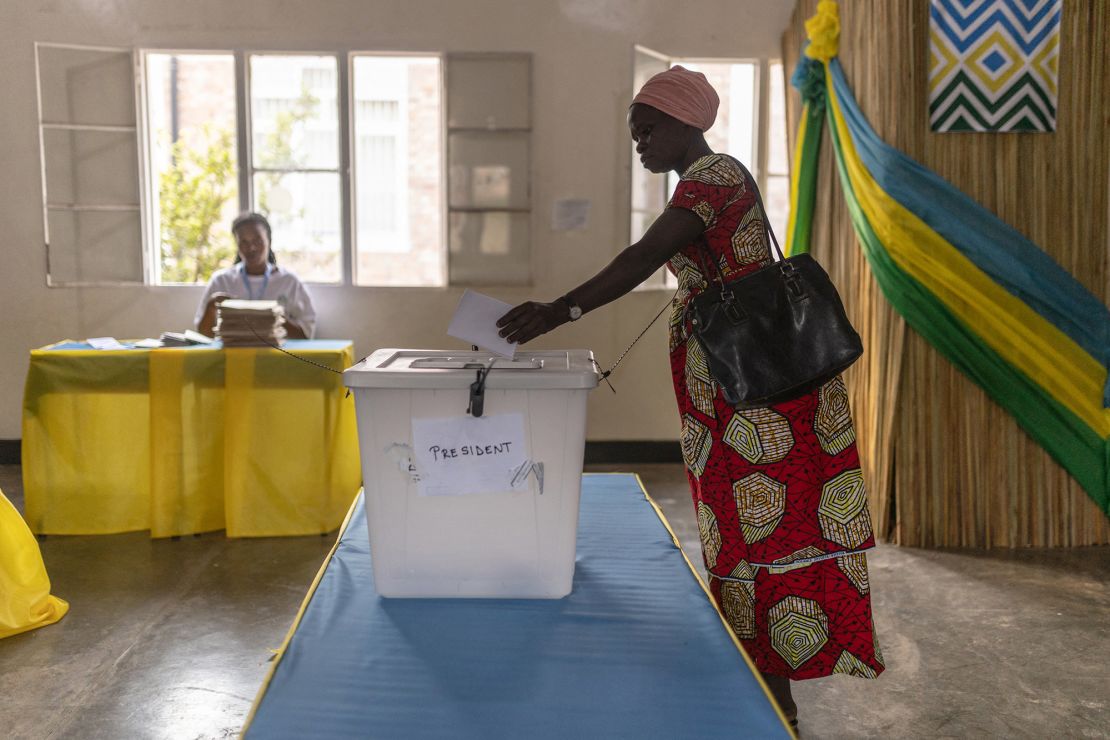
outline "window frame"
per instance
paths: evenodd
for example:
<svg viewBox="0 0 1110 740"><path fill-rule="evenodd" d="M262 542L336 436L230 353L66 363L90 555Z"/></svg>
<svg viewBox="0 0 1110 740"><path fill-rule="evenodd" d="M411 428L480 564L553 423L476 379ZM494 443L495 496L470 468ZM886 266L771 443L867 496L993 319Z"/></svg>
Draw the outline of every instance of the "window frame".
<svg viewBox="0 0 1110 740"><path fill-rule="evenodd" d="M441 147L439 162L440 192L439 196L440 224L440 243L439 258L442 281L439 285L409 286L403 287L442 289L450 286L448 236L449 212L448 205L447 110L448 106L446 77L447 73L448 52L434 52L348 51L344 84L347 91L345 98L347 134L344 138L345 144L346 167L341 192L349 214L344 220L345 238L344 285L362 288L398 287L363 284L358 281L358 266L359 252L357 240L358 228L357 177L353 174L357 165L354 158L357 147L356 141L355 110L354 69L356 57L421 58L437 58L439 65L440 112L438 125Z"/></svg>
<svg viewBox="0 0 1110 740"><path fill-rule="evenodd" d="M304 56L331 57L336 60L336 106L338 151L337 169L299 168L289 172L320 171L339 174L340 256L341 274L335 282L308 282L313 285L365 288L393 287L357 283L357 262L358 258L355 162L354 88L353 84L355 59L359 57L412 58L434 58L438 60L441 101L438 125L443 151L439 161L441 226L440 237L441 284L409 287L443 289L452 285L449 279L446 136L447 128L446 69L450 54L444 51L405 51L338 49L211 48L197 49L144 46L137 48L105 48L101 50L131 52L135 61L135 87L141 188L142 256L144 267L144 286L191 287L197 284L163 282L161 278L159 236L156 232L158 199L151 189L154 179L149 148L150 123L147 106L146 62L148 55L230 55L234 61L235 128L239 211L250 211L255 198L254 175L271 169L256 169L253 160L251 85L250 58L258 56ZM61 44L44 44L69 48L92 48ZM106 285L141 284L112 282Z"/></svg>
<svg viewBox="0 0 1110 740"><path fill-rule="evenodd" d="M635 207L636 194L635 181L638 172L635 141L629 146L630 156L628 216L625 220L627 228L625 243L632 244L632 220L638 213L646 218L656 218L660 215L645 209ZM674 64L675 58L640 44L634 44L632 50L632 81L635 86L639 63L637 57L642 55L666 64L668 69ZM636 287L634 291L649 290L669 290L666 266L662 266L658 271ZM662 178L662 203L667 204L669 192L668 177L664 174ZM623 132L625 137L630 136L625 125ZM639 91L634 89L630 98Z"/></svg>
<svg viewBox="0 0 1110 740"><path fill-rule="evenodd" d="M338 281L325 282L305 281L312 285L343 286L352 285L352 222L350 170L351 143L350 98L343 93L350 90L350 50L304 50L237 49L234 53L236 61L237 137L239 151L245 156L239 162L240 212L255 210L254 175L258 172L307 173L336 174L339 179L339 250L340 272ZM254 164L253 109L251 102L251 76L250 61L252 57L334 57L336 66L337 161L335 170L318 168L256 169ZM343 64L344 56L349 62Z"/></svg>
<svg viewBox="0 0 1110 740"><path fill-rule="evenodd" d="M242 118L238 85L238 72L239 58L234 50L226 49L143 48L135 49L136 61L137 120L140 151L140 177L144 201L142 219L143 223L142 246L145 269L144 284L149 286L168 287L191 287L200 284L163 281L162 277L158 178L153 168L153 157L150 149L151 133L148 81L148 55L215 56L231 56L233 60L236 103L236 155L238 199L237 210L243 211L250 207L244 205L242 154L240 122Z"/></svg>
<svg viewBox="0 0 1110 740"><path fill-rule="evenodd" d="M491 285L532 286L535 279L535 265L533 260L536 225L532 217L535 208L533 174L536 160L533 145L535 117L534 55L530 52L500 52L466 51L462 52L449 52L444 55L443 81L445 88L444 107L443 160L446 171L443 190L445 200L444 227L447 231L444 244L444 253L446 260L445 286L476 287ZM475 135L509 139L523 137L529 163L524 171L526 206L512 206L452 205L450 164L454 161L452 148L458 137ZM527 99L523 102L527 125L456 125L451 123L451 75L459 71L454 63L493 61L498 60L527 64ZM513 218L519 216L527 218L527 251L525 275L507 279L494 280L464 275L475 268L460 262L456 272L461 274L452 279L450 232L453 216L475 216L480 214L503 214L509 221L510 234Z"/></svg>
<svg viewBox="0 0 1110 740"><path fill-rule="evenodd" d="M761 77L763 88L767 91L767 95L762 96L765 102L761 107L760 129L768 145L761 147L763 159L758 173L756 174L761 193L767 192L769 178L784 178L789 194L794 173L791 171L793 150L789 136L789 128L783 127L784 170L772 172L770 165L770 153L771 149L770 136L772 116L771 104L772 78L772 68L777 65L782 68L783 101L784 124L788 123L788 115L787 98L790 93L790 82L785 76L785 66L780 57L770 57L765 59ZM781 248L785 249L787 237L785 225L789 223L789 200L782 229L774 232Z"/></svg>
<svg viewBox="0 0 1110 740"><path fill-rule="evenodd" d="M302 49L228 47L186 48L169 46L99 47L36 41L36 90L39 106L39 137L46 275L47 286L120 285L163 287L193 287L198 284L162 282L159 204L152 153L147 61L150 55L230 56L234 62L235 142L238 195L237 211L249 210L255 199L254 175L271 168L257 169L253 160L250 61L253 56L316 56L336 59L337 170L324 170L339 177L339 255L341 274L338 281L314 284L347 287L396 287L391 285L362 285L357 280L358 255L354 171L354 66L356 57L420 57L438 60L441 101L438 125L442 149L438 167L440 223L439 240L440 282L406 287L441 289L488 283L452 277L451 216L455 210L450 206L451 128L448 123L452 108L449 80L453 63L473 58L527 61L526 99L521 99L528 112L528 127L511 131L525 134L529 165L522 174L529 200L528 208L510 208L511 213L525 214L528 233L525 276L508 280L507 285L531 285L534 279L532 240L535 224L532 211L534 153L532 140L534 55L529 52L484 52L357 50L349 48ZM135 138L138 205L128 204L125 210L137 213L135 236L139 254L134 256L134 277L96 281L58 280L50 275L48 182L42 116L43 91L38 50L40 46L128 54L134 110L133 125L112 128L131 133ZM313 171L319 168L299 168L295 171Z"/></svg>
<svg viewBox="0 0 1110 740"><path fill-rule="evenodd" d="M143 131L140 123L141 107L146 103L138 85L138 50L132 47L35 41L34 46L35 88L43 228L43 245L47 287L87 287L149 285L150 255L145 243L147 226L146 221L148 210L145 174L146 153L144 149ZM41 49L52 49L127 54L131 57L132 90L136 120L130 125L68 124L44 122ZM135 137L136 156L139 160L139 170L136 174L138 186L138 204L110 204L92 205L66 204L51 202L47 175L46 134L47 130L92 131L122 133L132 133ZM51 256L50 211L87 212L138 212L140 235L140 280L59 280L54 277L50 268Z"/></svg>

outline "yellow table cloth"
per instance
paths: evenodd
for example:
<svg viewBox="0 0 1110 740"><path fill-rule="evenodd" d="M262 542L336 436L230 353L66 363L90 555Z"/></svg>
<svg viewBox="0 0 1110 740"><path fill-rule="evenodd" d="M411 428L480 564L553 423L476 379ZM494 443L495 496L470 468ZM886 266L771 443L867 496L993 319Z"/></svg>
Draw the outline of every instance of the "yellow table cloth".
<svg viewBox="0 0 1110 740"><path fill-rule="evenodd" d="M105 534L149 529L153 538L225 529L230 537L320 534L337 528L360 486L361 476L353 398L346 398L341 376L267 348L180 348L149 350L93 350L80 343L66 342L32 351L24 396L22 449L26 518L33 532L45 534ZM337 371L353 364L353 346L346 340L290 340L286 349Z"/></svg>

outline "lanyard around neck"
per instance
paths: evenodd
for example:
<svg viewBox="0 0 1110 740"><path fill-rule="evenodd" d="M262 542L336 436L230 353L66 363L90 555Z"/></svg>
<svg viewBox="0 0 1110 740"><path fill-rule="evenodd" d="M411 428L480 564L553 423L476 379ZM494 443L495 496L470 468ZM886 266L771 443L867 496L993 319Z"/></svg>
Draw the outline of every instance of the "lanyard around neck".
<svg viewBox="0 0 1110 740"><path fill-rule="evenodd" d="M248 295L248 299L255 300L254 294L247 276L245 264L241 264L240 269L241 278ZM267 263L264 275L261 292L259 294L258 299L264 298L272 269L272 265Z"/></svg>

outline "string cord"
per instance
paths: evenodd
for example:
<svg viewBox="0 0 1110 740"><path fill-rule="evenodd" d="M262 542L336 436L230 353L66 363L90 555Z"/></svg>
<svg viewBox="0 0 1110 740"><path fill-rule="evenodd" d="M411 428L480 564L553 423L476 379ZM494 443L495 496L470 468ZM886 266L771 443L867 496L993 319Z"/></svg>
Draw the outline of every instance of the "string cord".
<svg viewBox="0 0 1110 740"><path fill-rule="evenodd" d="M338 370L318 362L302 357L287 350L276 344L269 341L260 335L258 333L253 326L248 323L248 326L257 339L264 344L285 354L306 363L337 374L342 375L344 371Z"/></svg>
<svg viewBox="0 0 1110 740"><path fill-rule="evenodd" d="M592 360L593 364L600 374L601 379L609 386L613 393L617 392L608 378L621 363L632 349L661 317L668 307L673 305L681 288L678 288L669 300L663 305L655 316L633 341L621 354L613 365L606 371L601 371L601 366L597 363L596 359Z"/></svg>
<svg viewBox="0 0 1110 740"><path fill-rule="evenodd" d="M283 348L278 345L271 342L260 336L254 328L248 324L249 327L259 341L266 345L300 361L342 376L344 371L334 369L321 363L300 356ZM351 390L348 386L344 398L349 398L351 394ZM367 356L355 363L356 365L366 360L370 356Z"/></svg>

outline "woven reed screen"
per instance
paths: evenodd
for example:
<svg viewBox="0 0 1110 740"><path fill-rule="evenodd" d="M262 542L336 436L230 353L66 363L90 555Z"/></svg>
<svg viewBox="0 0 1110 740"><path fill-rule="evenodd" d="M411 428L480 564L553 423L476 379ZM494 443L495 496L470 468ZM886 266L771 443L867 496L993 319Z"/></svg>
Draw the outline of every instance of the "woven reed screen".
<svg viewBox="0 0 1110 740"><path fill-rule="evenodd" d="M1110 521L1065 471L1019 428L1011 417L903 323L879 291L856 240L842 197L827 133L822 149L812 252L831 274L865 343L866 355L847 375L876 530L884 539L909 546L965 547L1067 546L1110 543ZM862 110L882 139L940 174L1045 249L1103 302L1110 299L1110 114L1110 3L1063 0L1057 132L1048 134L931 133L928 125L926 84L929 65L927 0L853 0L841 3L840 59ZM804 21L814 14L818 0L798 0L791 24L782 38L786 75L793 70L805 38ZM801 107L795 93L788 100L791 141Z"/></svg>

